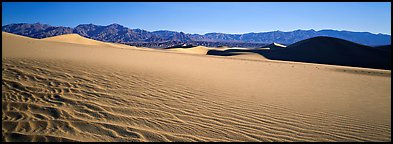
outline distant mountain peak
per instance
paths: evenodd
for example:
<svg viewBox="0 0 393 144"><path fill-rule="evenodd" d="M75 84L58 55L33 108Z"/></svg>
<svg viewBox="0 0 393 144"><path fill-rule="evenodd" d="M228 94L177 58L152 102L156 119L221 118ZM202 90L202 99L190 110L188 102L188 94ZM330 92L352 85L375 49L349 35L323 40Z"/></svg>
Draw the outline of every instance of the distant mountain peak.
<svg viewBox="0 0 393 144"><path fill-rule="evenodd" d="M120 27L124 27L121 25L116 23L112 23L112 24L106 26L113 26Z"/></svg>

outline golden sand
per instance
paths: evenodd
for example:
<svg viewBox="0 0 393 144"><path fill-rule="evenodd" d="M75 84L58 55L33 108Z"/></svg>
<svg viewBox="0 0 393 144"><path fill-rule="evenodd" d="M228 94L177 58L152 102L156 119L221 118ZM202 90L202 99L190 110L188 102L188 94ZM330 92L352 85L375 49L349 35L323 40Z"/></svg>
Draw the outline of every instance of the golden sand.
<svg viewBox="0 0 393 144"><path fill-rule="evenodd" d="M117 47L78 38L74 40L58 36L55 41L33 39L2 32L2 131L3 141L391 141L391 71L327 65L248 59L246 54L242 57L220 57L199 54L204 48L198 48L196 55L160 50L145 50L127 46Z"/></svg>

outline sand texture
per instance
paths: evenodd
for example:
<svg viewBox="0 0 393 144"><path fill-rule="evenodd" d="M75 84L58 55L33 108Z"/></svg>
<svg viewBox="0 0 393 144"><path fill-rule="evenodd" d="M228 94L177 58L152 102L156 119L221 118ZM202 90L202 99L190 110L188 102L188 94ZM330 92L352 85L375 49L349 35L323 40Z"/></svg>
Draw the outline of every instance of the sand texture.
<svg viewBox="0 0 393 144"><path fill-rule="evenodd" d="M74 36L77 40L59 37L54 41L47 39L33 39L2 32L2 141L156 141L391 141L391 70L384 70L292 62L274 61L243 57L228 57L203 55L205 48L201 47L192 50L191 54L168 50L147 50L126 46L117 47L110 44L97 43Z"/></svg>

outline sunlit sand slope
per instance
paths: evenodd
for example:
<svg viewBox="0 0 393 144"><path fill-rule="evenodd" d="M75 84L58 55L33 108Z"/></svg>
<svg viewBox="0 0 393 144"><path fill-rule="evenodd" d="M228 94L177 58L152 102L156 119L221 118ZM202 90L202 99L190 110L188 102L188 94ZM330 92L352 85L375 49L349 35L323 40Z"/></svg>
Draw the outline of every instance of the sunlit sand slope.
<svg viewBox="0 0 393 144"><path fill-rule="evenodd" d="M187 48L176 48L166 49L169 51L179 52L181 53L196 54L206 55L206 54L209 50L210 48L202 46L195 46L197 47Z"/></svg>
<svg viewBox="0 0 393 144"><path fill-rule="evenodd" d="M119 47L132 47L130 46L119 44L111 43L107 42L103 42L91 39L86 38L81 36L77 34L64 34L66 35L62 35L51 37L45 38L40 40L46 41L61 42L68 43L81 44L85 45L102 46Z"/></svg>
<svg viewBox="0 0 393 144"><path fill-rule="evenodd" d="M312 64L263 61L201 55L193 55L150 50L128 49L56 42L38 40L2 33L2 141L9 141L391 141L391 71Z"/></svg>

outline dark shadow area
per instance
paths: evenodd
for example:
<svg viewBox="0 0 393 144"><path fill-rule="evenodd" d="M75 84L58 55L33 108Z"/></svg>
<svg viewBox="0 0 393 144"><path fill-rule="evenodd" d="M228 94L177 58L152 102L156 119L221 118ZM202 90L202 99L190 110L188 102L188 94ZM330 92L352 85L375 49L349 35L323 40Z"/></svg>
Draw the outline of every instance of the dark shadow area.
<svg viewBox="0 0 393 144"><path fill-rule="evenodd" d="M175 45L170 47L164 48L162 49L167 49L180 48L189 48L196 47L194 45L190 44L191 45L187 45L183 44L185 45Z"/></svg>
<svg viewBox="0 0 393 144"><path fill-rule="evenodd" d="M385 45L381 46L378 46L374 47L374 48L385 51L390 53L391 51L391 45Z"/></svg>
<svg viewBox="0 0 393 144"><path fill-rule="evenodd" d="M275 60L291 61L300 62L323 64L336 65L358 67L380 69L391 70L391 54L390 47L384 46L379 48L362 45L348 41L336 38L328 37L316 37L308 39L293 44L285 48L278 49L272 50L250 49L240 50L229 50L221 51L211 50L207 52L208 55L227 56L235 55L239 52L248 52L255 53L259 54L268 59Z"/></svg>
<svg viewBox="0 0 393 144"><path fill-rule="evenodd" d="M265 53L269 52L269 50L250 49L230 49L228 50L221 51L219 50L209 50L207 53L207 55L225 56L228 56L239 55L243 53L248 52L257 53L263 55Z"/></svg>

